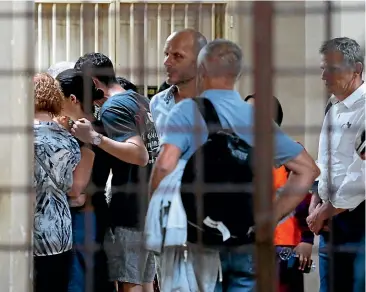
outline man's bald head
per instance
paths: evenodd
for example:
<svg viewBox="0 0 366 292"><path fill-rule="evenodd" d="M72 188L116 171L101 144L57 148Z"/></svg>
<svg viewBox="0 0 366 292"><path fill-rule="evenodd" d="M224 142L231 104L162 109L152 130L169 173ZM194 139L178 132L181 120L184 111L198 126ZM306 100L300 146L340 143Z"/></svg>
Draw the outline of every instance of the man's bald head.
<svg viewBox="0 0 366 292"><path fill-rule="evenodd" d="M63 61L52 65L48 68L47 73L53 77L54 78L56 78L58 74L59 74L64 71L68 69L70 69L74 68L75 64L74 62L69 62Z"/></svg>
<svg viewBox="0 0 366 292"><path fill-rule="evenodd" d="M191 43L192 47L194 47L195 50L197 54L198 55L201 49L207 44L207 40L205 36L203 34L196 30L189 28L188 28L175 32L174 32L168 37L167 41L184 41L187 43Z"/></svg>
<svg viewBox="0 0 366 292"><path fill-rule="evenodd" d="M200 51L207 43L206 38L199 32L193 29L185 29L180 31L172 33L167 39L164 48L165 59L164 63L167 73L167 77L166 82L170 85L177 85L186 84L193 81L195 79L197 71L197 57Z"/></svg>
<svg viewBox="0 0 366 292"><path fill-rule="evenodd" d="M242 72L243 62L243 58L242 51L238 45L231 41L223 39L217 39L210 42L200 51L197 62L199 68L204 70L204 74L208 77L226 77L231 78L235 80L240 77Z"/></svg>

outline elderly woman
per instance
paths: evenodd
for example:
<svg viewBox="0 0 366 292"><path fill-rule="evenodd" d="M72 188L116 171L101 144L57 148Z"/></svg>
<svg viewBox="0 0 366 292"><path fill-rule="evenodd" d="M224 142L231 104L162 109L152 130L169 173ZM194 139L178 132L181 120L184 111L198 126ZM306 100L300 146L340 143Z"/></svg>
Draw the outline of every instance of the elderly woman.
<svg viewBox="0 0 366 292"><path fill-rule="evenodd" d="M86 158L81 155L80 148L77 142L64 126L54 120L60 115L64 101L64 97L56 80L46 73L35 75L34 81L35 116L34 121L34 186L36 194L36 200L34 218L34 248L35 292L67 292L72 252L72 231L71 218L67 194L77 198L81 193L89 179L83 168L77 166L85 159L94 159L90 155Z"/></svg>

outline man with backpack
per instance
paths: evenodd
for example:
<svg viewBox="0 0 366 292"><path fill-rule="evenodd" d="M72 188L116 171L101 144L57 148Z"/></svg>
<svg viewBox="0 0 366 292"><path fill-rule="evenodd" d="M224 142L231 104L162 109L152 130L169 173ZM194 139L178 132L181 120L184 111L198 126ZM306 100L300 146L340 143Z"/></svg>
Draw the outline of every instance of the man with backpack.
<svg viewBox="0 0 366 292"><path fill-rule="evenodd" d="M183 100L172 109L167 118L161 141L161 149L151 176L150 192L154 191L162 180L174 169L179 159L188 159L182 180L182 201L187 215L189 244L201 243L206 248L212 249L219 248L220 252L222 276L216 286L216 291L252 291L255 285L255 275L252 252L244 247L255 240L250 235L250 227L254 225L251 186L253 175L250 161L254 137L252 132L253 122L253 107L243 101L239 93L234 90L235 83L241 73L243 61L241 49L232 41L217 39L206 45L201 51L198 57L198 90L203 98L199 98ZM292 173L281 194L274 204L275 221L278 221L294 210L303 199L315 179L319 175L319 171L313 160L302 147L275 126L275 167L285 165ZM196 179L201 180L192 194L192 188L184 188L184 183L194 183ZM202 163L195 163L195 161L203 157Z"/></svg>

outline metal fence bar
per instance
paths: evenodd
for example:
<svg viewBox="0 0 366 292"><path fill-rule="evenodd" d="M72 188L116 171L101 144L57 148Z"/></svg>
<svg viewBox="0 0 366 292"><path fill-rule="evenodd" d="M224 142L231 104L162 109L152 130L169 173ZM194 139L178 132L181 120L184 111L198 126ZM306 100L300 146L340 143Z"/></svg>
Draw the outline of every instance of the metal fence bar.
<svg viewBox="0 0 366 292"><path fill-rule="evenodd" d="M329 291L332 292L334 291L334 283L332 279L334 278L334 245L333 247L334 239L333 232L329 232L329 239L327 252L328 256L329 281ZM332 15L334 6L332 1L326 1L325 6L324 16L325 26L325 37L324 35L325 40L330 40L332 37ZM331 155L328 155L328 171L327 175L328 185L328 192L331 198L334 194L334 190L331 177L332 165L332 159ZM331 140L333 128L333 123L327 129L327 138L328 136L327 143L328 153L331 154L332 142ZM329 219L329 227L332 231L332 218ZM326 101L328 101L329 96L327 92L325 96ZM332 111L328 113L332 116ZM332 120L330 115L329 120Z"/></svg>
<svg viewBox="0 0 366 292"><path fill-rule="evenodd" d="M273 62L272 57L272 31L273 3L268 1L256 1L253 5L253 12L254 16L253 23L254 75L254 86L256 94L255 121L255 145L254 149L255 157L255 176L254 207L256 230L256 266L257 292L275 292L276 288L275 257L274 258L275 251L273 243L273 229L272 208L273 194L272 171L273 164L272 113L272 104L273 100L272 85L273 72L272 67Z"/></svg>

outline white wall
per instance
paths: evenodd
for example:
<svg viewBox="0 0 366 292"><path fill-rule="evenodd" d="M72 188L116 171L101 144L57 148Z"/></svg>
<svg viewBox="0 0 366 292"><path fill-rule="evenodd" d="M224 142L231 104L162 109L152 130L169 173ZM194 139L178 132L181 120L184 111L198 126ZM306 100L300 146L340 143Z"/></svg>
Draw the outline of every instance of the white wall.
<svg viewBox="0 0 366 292"><path fill-rule="evenodd" d="M174 4L174 20L172 20L172 4L147 4L135 3L131 11L131 5L123 3L119 4L111 4L98 4L97 18L95 4L83 4L83 14L80 13L81 4L36 4L36 10L41 13L35 18L37 39L36 40L36 60L38 70L45 70L53 63L61 61L73 61L86 52L98 51L107 54L116 64L117 74L128 78L137 85L143 85L145 80L148 85L160 85L164 77L162 72L163 52L163 46L171 31L182 29L186 26L198 29L204 33L209 40L220 34L215 28L215 21L224 15L223 5L215 4L214 11L212 4ZM144 32L144 26L145 6L147 8L146 39ZM67 55L67 48L68 30L70 34L70 53ZM52 22L56 23L54 31L55 36L53 39ZM80 20L80 15L83 15L83 21ZM83 48L81 48L81 38L83 42ZM146 51L146 59L144 58L145 54L144 47ZM96 30L96 19L98 23ZM38 45L41 39L41 46Z"/></svg>
<svg viewBox="0 0 366 292"><path fill-rule="evenodd" d="M34 27L32 19L22 17L16 19L0 17L0 37L1 41L0 52L0 61L1 67L0 86L2 90L2 96L0 100L0 123L1 127L0 138L0 221L0 292L29 292L33 291L31 283L32 258L31 241L33 214L32 194L24 187L32 188L32 178L33 132L28 130L32 124L33 106L34 108L32 79L27 70L33 68L34 53L32 49ZM29 13L34 9L34 3L27 1L0 1L0 11L16 14Z"/></svg>

